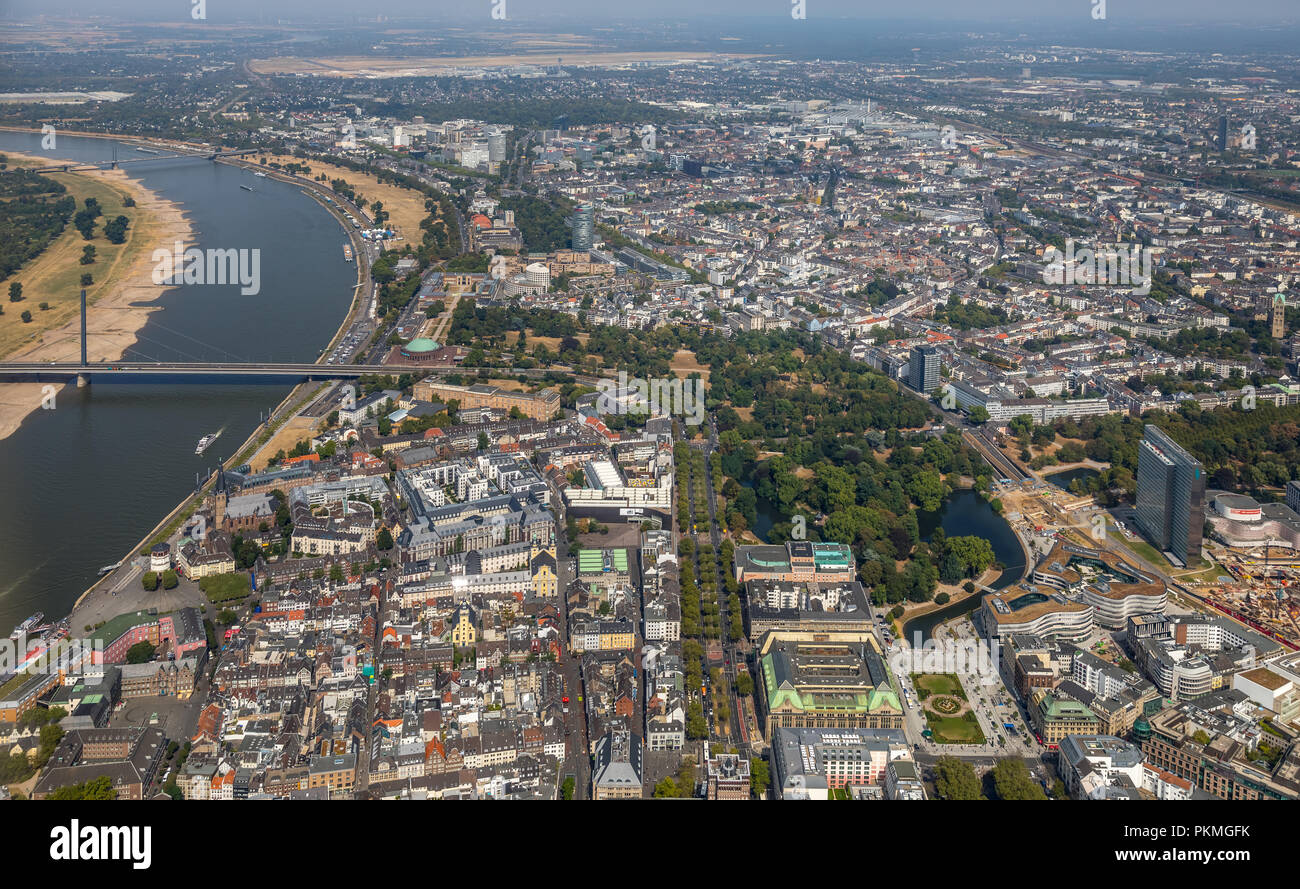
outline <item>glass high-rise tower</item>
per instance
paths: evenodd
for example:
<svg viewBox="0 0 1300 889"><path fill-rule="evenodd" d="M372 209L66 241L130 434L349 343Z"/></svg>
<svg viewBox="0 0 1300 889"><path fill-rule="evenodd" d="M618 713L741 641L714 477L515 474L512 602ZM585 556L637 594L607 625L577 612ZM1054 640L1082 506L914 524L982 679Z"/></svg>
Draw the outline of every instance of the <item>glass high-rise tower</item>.
<svg viewBox="0 0 1300 889"><path fill-rule="evenodd" d="M572 217L572 249L577 250L591 250L594 243L594 207L590 204L581 204L576 207Z"/></svg>
<svg viewBox="0 0 1300 889"><path fill-rule="evenodd" d="M1137 481L1137 524L1144 535L1160 550L1173 555L1185 565L1195 564L1201 557L1202 533L1204 524L1205 474L1201 463L1155 425L1146 425L1144 438L1139 445Z"/></svg>

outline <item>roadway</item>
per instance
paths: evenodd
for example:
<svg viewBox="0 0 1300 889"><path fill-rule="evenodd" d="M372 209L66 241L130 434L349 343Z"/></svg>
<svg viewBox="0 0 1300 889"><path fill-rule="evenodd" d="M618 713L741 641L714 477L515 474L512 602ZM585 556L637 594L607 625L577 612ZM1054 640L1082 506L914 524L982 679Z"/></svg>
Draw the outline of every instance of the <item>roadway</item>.
<svg viewBox="0 0 1300 889"><path fill-rule="evenodd" d="M714 417L710 414L708 418L708 436L703 444L705 472L704 482L709 516L710 538L717 567L717 592L724 663L721 668L725 686L722 690L728 710L728 725L738 748L744 740L753 745L754 739L742 721L745 717L734 689L738 669L748 669L743 640L732 640L730 633L730 613L725 574L729 569L721 560L722 537L718 518L717 499L710 459L718 444L718 436Z"/></svg>
<svg viewBox="0 0 1300 889"><path fill-rule="evenodd" d="M556 569L560 619L564 641L559 661L563 682L562 695L570 700L564 707L563 720L565 734L566 754L560 769L559 779L562 783L566 776L571 775L575 778L574 799L591 799L591 751L586 714L586 694L582 676L580 657L566 644L570 636L569 592L577 574L573 558L569 552L564 499L548 480L549 496L556 522Z"/></svg>
<svg viewBox="0 0 1300 889"><path fill-rule="evenodd" d="M178 381L207 382L223 379L254 382L304 381L353 378L370 374L391 374L402 369L380 364L353 364L202 362L146 362L119 361L88 364L73 362L16 362L0 364L0 381L21 382L65 382L82 377L107 382L156 381L169 379Z"/></svg>
<svg viewBox="0 0 1300 889"><path fill-rule="evenodd" d="M999 474L999 478L1007 479L1013 482L1020 482L1032 477L1017 465L994 445L982 436L967 429L962 429L962 439L977 451Z"/></svg>
<svg viewBox="0 0 1300 889"><path fill-rule="evenodd" d="M298 382L357 378L363 375L394 375L409 372L423 376L450 373L467 374L468 370L458 367L436 367L379 364L376 360L388 351L386 341L370 348L366 364L351 364L213 362L209 363L119 361L82 364L74 362L24 362L0 363L0 382L70 382L80 377L108 382L167 382L200 383L233 382L240 384ZM527 368L502 367L489 369L494 377L543 377L551 372L565 373L582 385L597 385L602 377L551 368Z"/></svg>

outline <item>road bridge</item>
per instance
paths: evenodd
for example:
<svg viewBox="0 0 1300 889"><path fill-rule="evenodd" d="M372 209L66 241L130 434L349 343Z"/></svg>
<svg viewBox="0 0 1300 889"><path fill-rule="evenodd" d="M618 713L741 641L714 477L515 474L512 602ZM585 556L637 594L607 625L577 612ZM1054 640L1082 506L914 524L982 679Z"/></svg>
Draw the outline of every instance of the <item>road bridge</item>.
<svg viewBox="0 0 1300 889"><path fill-rule="evenodd" d="M93 380L109 383L184 383L275 384L354 379L367 375L394 376L409 373L421 376L452 373L477 374L477 370L446 366L428 367L419 365L252 361L233 356L237 360L213 362L170 362L132 359L92 362L88 361L87 338L87 300L84 288L81 293L80 362L18 361L0 363L0 382L59 383L76 382L79 387L87 385ZM553 371L548 368L526 368L502 367L489 370L493 376L540 379ZM599 386L602 379L570 370L558 371L585 385ZM466 384L473 385L478 379L470 379Z"/></svg>
<svg viewBox="0 0 1300 889"><path fill-rule="evenodd" d="M114 169L124 165L175 159L204 159L213 161L219 158L232 157L258 153L258 149L243 149L241 150L217 151L212 153L182 152L152 155L145 157L120 160L116 158L104 161L86 162L69 162L44 166L33 169L34 173L69 172L107 168Z"/></svg>
<svg viewBox="0 0 1300 889"><path fill-rule="evenodd" d="M89 364L70 362L16 362L0 364L0 382L67 382L75 380L82 385L93 380L105 382L260 383L276 383L347 379L373 374L392 375L419 369L387 365L355 364L195 362L157 362L118 361Z"/></svg>

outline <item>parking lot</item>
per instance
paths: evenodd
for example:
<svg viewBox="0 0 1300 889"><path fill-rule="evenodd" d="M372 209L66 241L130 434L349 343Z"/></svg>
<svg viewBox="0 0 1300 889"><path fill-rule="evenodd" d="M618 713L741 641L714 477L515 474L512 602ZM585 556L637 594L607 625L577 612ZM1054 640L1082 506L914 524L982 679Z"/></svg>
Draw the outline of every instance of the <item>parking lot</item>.
<svg viewBox="0 0 1300 889"><path fill-rule="evenodd" d="M350 329L335 346L327 360L327 364L347 364L353 361L357 353L365 344L373 333L371 325L360 323Z"/></svg>

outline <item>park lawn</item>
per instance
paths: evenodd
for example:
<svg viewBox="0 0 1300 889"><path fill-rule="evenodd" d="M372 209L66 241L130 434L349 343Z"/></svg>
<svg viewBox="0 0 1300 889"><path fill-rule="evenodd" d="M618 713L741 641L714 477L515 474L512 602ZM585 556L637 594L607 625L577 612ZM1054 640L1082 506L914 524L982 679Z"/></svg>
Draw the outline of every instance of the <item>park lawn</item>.
<svg viewBox="0 0 1300 889"><path fill-rule="evenodd" d="M1108 532L1114 536L1125 548L1147 560L1157 567L1162 567L1169 564L1168 560L1150 544L1140 539L1130 540L1108 518L1107 523Z"/></svg>
<svg viewBox="0 0 1300 889"><path fill-rule="evenodd" d="M986 740L973 713L969 713L959 717L943 717L926 708L925 713L928 726L933 733L933 740L939 744L983 744Z"/></svg>
<svg viewBox="0 0 1300 889"><path fill-rule="evenodd" d="M558 355L563 337L542 336L535 334L533 328L528 328L527 333L526 346L530 351L538 344L545 345L552 355ZM506 331L506 346L513 347L518 341L519 331ZM591 334L587 332L574 333L573 338L580 342L584 347L589 342Z"/></svg>
<svg viewBox="0 0 1300 889"><path fill-rule="evenodd" d="M1210 563L1211 567L1205 570L1192 574L1174 574L1176 578L1185 583L1216 583L1219 576L1231 576L1229 572L1220 565L1216 563Z"/></svg>
<svg viewBox="0 0 1300 889"><path fill-rule="evenodd" d="M255 472L264 469L269 465L269 461L281 450L288 452L301 440L309 440L315 435L317 428L321 423L321 418L291 415L289 419L280 421L278 427L268 435L265 430L260 438L265 437L266 441L261 444L253 455L246 456L247 451L239 455L244 458L241 462L249 462Z"/></svg>
<svg viewBox="0 0 1300 889"><path fill-rule="evenodd" d="M920 700L924 700L931 695L950 695L966 701L967 697L959 679L955 674L911 674L911 679L919 695L925 694Z"/></svg>
<svg viewBox="0 0 1300 889"><path fill-rule="evenodd" d="M695 353L686 349L680 349L675 352L670 362L670 368L678 377L687 378L693 373L697 373L706 381L710 378L711 368L700 363Z"/></svg>
<svg viewBox="0 0 1300 889"><path fill-rule="evenodd" d="M5 299L0 324L0 356L7 356L38 340L43 332L60 328L80 312L80 276L90 272L95 282L86 288L88 302L93 305L99 296L121 285L139 252L157 246L156 226L141 224L148 218L139 207L124 207L127 190L103 179L77 173L50 173L45 175L65 185L81 210L87 197L97 199L104 214L95 221L94 239L86 241L70 220L62 233L37 257L11 276L10 280L23 283L23 299L16 304ZM112 245L103 234L103 223L123 214L130 220L125 244ZM96 246L96 262L81 266L82 248L87 245ZM31 311L32 323L21 322L22 310ZM43 310L38 307L45 302L50 308Z"/></svg>
<svg viewBox="0 0 1300 889"><path fill-rule="evenodd" d="M211 576L203 578L199 581L200 588L212 603L220 603L245 598L250 592L250 579L246 573L235 573Z"/></svg>
<svg viewBox="0 0 1300 889"><path fill-rule="evenodd" d="M1178 569L1170 564L1169 560L1149 543L1141 539L1129 540L1108 518L1107 522L1108 530L1126 548L1145 559L1152 564L1161 568L1168 566L1176 572ZM1212 563L1201 559L1198 563L1181 570L1207 570L1215 567Z"/></svg>

